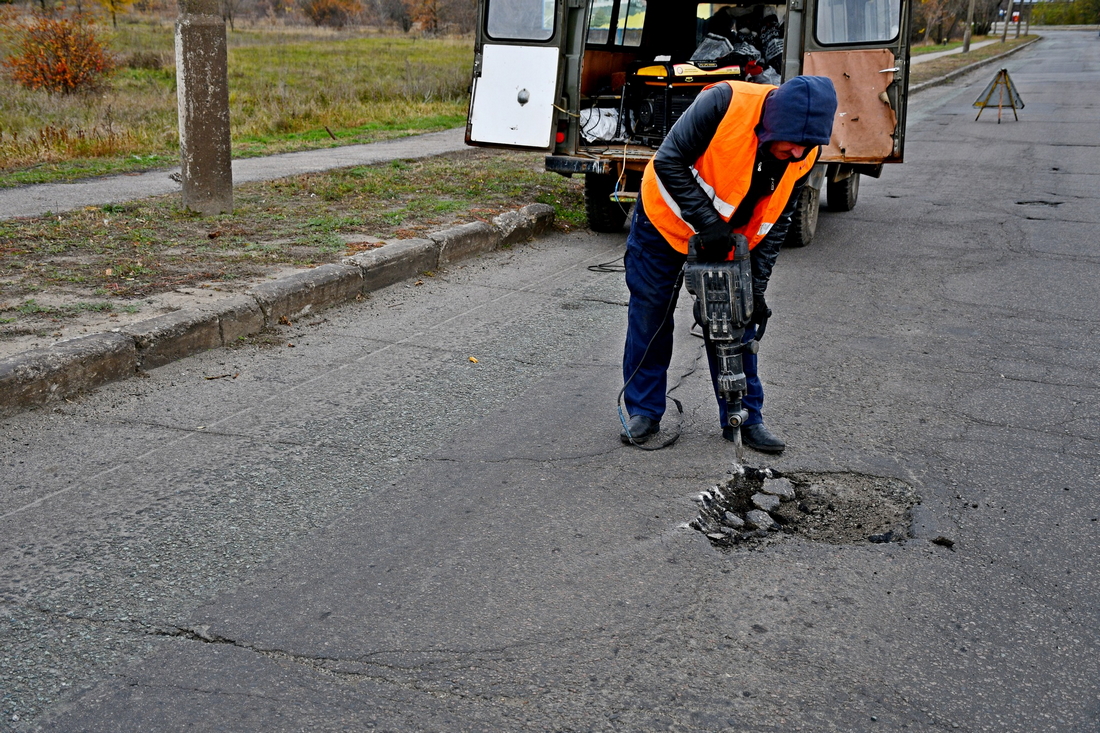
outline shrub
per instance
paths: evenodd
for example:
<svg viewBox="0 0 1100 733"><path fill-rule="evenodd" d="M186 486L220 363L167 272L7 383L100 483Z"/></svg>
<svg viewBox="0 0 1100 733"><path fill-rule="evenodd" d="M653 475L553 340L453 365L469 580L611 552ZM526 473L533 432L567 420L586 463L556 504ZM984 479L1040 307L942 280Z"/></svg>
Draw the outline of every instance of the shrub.
<svg viewBox="0 0 1100 733"><path fill-rule="evenodd" d="M302 0L301 7L305 15L317 26L327 26L337 28L342 28L355 16L363 11L363 7L358 0Z"/></svg>
<svg viewBox="0 0 1100 733"><path fill-rule="evenodd" d="M51 92L70 93L76 91L95 89L114 68L114 61L89 28L80 26L71 19L37 16L27 25L19 29L18 53L6 58L2 62L14 82L30 89L45 89Z"/></svg>

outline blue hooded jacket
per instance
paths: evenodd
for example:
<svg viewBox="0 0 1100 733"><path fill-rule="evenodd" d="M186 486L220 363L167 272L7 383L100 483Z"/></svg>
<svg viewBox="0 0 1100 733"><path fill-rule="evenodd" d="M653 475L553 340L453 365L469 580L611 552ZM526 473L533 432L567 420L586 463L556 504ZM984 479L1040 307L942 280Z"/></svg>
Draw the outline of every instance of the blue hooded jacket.
<svg viewBox="0 0 1100 733"><path fill-rule="evenodd" d="M837 98L833 82L826 76L797 76L787 81L770 94L765 102L760 124L757 129L757 135L761 144L773 141L785 141L809 147L829 144L837 103Z"/></svg>

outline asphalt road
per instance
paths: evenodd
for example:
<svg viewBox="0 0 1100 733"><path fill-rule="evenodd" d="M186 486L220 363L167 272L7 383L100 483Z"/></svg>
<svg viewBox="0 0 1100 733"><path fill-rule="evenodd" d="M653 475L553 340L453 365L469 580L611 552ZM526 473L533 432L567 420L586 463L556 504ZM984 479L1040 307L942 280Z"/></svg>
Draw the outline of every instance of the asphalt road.
<svg viewBox="0 0 1100 733"><path fill-rule="evenodd" d="M670 449L648 453L619 445L615 411L626 297L621 275L585 269L621 255L624 236L560 235L477 260L284 329L284 345L216 352L184 360L59 408L20 415L1 424L0 564L0 727L57 731L212 730L259 731L393 730L1094 731L1100 728L1100 574L1095 561L1100 529L1100 361L1099 42L1091 31L1056 33L1006 62L1026 105L1018 123L969 106L996 70L917 96L910 119L906 164L863 183L859 207L847 214L823 213L814 245L782 253L768 298L776 313L761 356L769 422L791 445L772 465L784 471L887 476L906 482L922 497L912 537L904 542L828 544L793 538L723 553L682 524L695 515L690 496L724 476L730 459L703 372L690 374L676 394L686 405L682 440ZM698 352L683 299L675 372L688 372Z"/></svg>

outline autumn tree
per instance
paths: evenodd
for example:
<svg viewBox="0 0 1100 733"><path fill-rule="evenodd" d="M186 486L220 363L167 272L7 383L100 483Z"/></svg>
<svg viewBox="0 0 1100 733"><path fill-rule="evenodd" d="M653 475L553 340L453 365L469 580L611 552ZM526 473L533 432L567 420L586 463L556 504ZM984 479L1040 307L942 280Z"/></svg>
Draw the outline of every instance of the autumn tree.
<svg viewBox="0 0 1100 733"><path fill-rule="evenodd" d="M113 27L117 28L117 13L124 12L132 5L133 0L96 0L100 5L110 13L112 20Z"/></svg>
<svg viewBox="0 0 1100 733"><path fill-rule="evenodd" d="M364 10L359 0L301 0L300 5L303 12L315 25L341 28L348 24L352 19Z"/></svg>
<svg viewBox="0 0 1100 733"><path fill-rule="evenodd" d="M406 0L409 13L412 23L425 33L434 34L439 30L442 5L441 0Z"/></svg>
<svg viewBox="0 0 1100 733"><path fill-rule="evenodd" d="M13 81L25 87L63 93L95 89L114 68L114 60L89 27L67 18L56 18L38 15L27 24L17 29L17 52L4 59L2 64Z"/></svg>
<svg viewBox="0 0 1100 733"><path fill-rule="evenodd" d="M446 29L464 32L472 31L476 18L476 5L474 0L404 0L410 20L423 33L434 34Z"/></svg>

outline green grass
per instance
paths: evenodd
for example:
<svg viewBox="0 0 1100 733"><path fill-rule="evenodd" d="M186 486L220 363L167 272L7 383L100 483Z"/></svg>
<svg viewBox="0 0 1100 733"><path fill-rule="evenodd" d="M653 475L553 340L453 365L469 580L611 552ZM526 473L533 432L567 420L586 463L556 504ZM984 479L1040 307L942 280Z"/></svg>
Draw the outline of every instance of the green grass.
<svg viewBox="0 0 1100 733"><path fill-rule="evenodd" d="M421 38L311 29L259 28L228 32L231 138L235 158L374 141L462 125L465 118L472 51L472 38ZM167 167L178 164L178 136L172 23L134 15L121 21L117 30L97 25L97 30L123 64L104 89L94 94L55 95L24 89L0 75L0 187L59 181ZM128 68L125 61L140 58L143 64L160 59L161 68ZM0 55L11 52L11 37L0 41Z"/></svg>
<svg viewBox="0 0 1100 733"><path fill-rule="evenodd" d="M961 48L964 43L961 41L952 41L945 44L931 43L927 45L919 45L915 44L911 45L911 56L916 56ZM972 38L972 44L985 40L985 37L978 37L976 36Z"/></svg>

